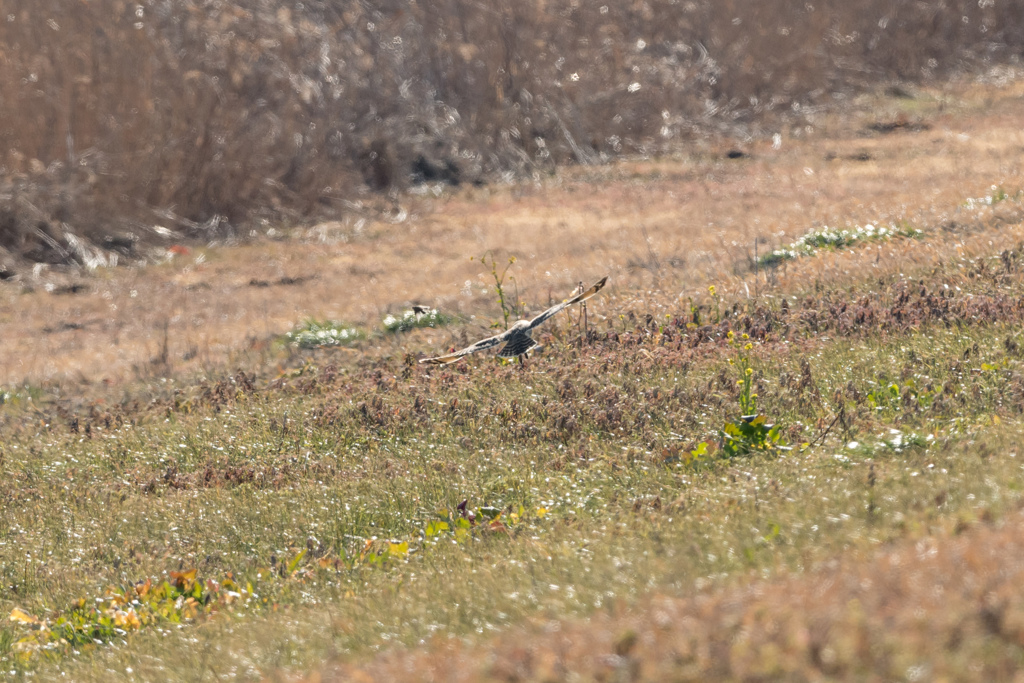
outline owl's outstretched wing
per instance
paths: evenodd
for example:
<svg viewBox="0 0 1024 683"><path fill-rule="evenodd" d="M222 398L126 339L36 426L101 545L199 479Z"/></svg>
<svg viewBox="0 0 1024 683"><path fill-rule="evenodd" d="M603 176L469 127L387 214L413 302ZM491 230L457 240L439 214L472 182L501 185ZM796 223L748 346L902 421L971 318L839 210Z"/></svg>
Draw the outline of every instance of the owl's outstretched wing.
<svg viewBox="0 0 1024 683"><path fill-rule="evenodd" d="M585 301L595 295L605 284L607 280L607 275L596 283L588 290L548 309L531 320L528 329L531 330L569 306Z"/></svg>
<svg viewBox="0 0 1024 683"><path fill-rule="evenodd" d="M454 362L467 355L494 347L507 340L512 335L509 330L495 336L481 340L465 348L443 356L420 359L419 363L442 364L446 364Z"/></svg>
<svg viewBox="0 0 1024 683"><path fill-rule="evenodd" d="M588 290L548 309L534 318L526 325L521 321L512 328L492 337L481 340L461 350L443 356L420 359L419 363L440 364L446 364L454 362L467 355L494 347L504 342L508 342L507 346L501 351L499 355L510 357L524 353L538 344L529 335L530 330L536 327L565 308L574 304L582 302L590 298L603 288L607 280L607 276L596 283Z"/></svg>

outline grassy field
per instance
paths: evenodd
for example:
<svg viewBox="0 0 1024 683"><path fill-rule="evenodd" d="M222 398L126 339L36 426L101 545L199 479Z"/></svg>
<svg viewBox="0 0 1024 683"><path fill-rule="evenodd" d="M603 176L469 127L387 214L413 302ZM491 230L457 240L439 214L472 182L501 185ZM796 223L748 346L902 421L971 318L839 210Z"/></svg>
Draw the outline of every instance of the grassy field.
<svg viewBox="0 0 1024 683"><path fill-rule="evenodd" d="M1012 680L1024 663L1024 599L1021 595L1024 378L1024 190L1021 86L1013 83L952 86L914 98L870 97L779 148L753 144L741 160L710 148L686 157L572 169L538 183L412 198L395 222L339 223L242 246L191 251L159 265L71 277L43 269L34 280L0 286L0 392L0 612L0 672L14 678L89 680ZM610 285L589 303L586 335L573 311L542 327L543 348L523 367L482 356L433 370L415 361L471 339L504 317L493 285L505 267L506 304L534 312L607 273ZM807 234L870 224L918 233L819 249L769 268L755 263ZM358 332L326 348L304 349L283 336L314 320ZM396 333L392 324L413 303L435 306L452 319Z"/></svg>

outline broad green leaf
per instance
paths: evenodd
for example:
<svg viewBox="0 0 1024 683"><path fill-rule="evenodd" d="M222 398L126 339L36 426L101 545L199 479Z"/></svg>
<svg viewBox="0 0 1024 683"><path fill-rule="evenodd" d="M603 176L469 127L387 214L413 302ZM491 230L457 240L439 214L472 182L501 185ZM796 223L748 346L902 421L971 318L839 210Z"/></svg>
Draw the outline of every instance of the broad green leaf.
<svg viewBox="0 0 1024 683"><path fill-rule="evenodd" d="M450 528L447 522L440 520L433 520L427 523L425 530L425 535L428 537L434 537Z"/></svg>
<svg viewBox="0 0 1024 683"><path fill-rule="evenodd" d="M301 561L307 552L306 549L303 549L289 563L287 567L287 571L289 574L295 571Z"/></svg>
<svg viewBox="0 0 1024 683"><path fill-rule="evenodd" d="M479 508L478 512L487 519L494 519L501 515L502 509L491 506L486 506Z"/></svg>

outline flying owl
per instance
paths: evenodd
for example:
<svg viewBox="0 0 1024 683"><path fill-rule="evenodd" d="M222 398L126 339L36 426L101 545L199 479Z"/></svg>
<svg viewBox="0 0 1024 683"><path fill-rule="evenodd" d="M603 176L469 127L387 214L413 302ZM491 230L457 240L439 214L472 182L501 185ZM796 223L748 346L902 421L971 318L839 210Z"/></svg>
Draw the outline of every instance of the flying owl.
<svg viewBox="0 0 1024 683"><path fill-rule="evenodd" d="M443 356L421 359L419 363L442 364L452 363L467 355L494 347L504 343L504 347L498 353L499 357L510 358L520 356L539 344L530 335L531 331L550 318L571 305L583 302L595 295L606 284L607 276L596 283L588 290L552 307L530 320L519 320L505 331L495 336L481 340L461 350Z"/></svg>

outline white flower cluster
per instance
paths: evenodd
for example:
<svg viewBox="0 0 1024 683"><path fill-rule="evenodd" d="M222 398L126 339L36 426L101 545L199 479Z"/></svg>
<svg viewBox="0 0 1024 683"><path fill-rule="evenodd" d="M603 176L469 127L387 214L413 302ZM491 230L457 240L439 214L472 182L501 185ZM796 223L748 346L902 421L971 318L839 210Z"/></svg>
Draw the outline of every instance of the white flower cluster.
<svg viewBox="0 0 1024 683"><path fill-rule="evenodd" d="M912 447L927 448L935 438L930 434L923 436L915 432L908 433L904 433L897 429L890 429L888 437L884 435L879 435L880 441L874 445L875 450L886 448L890 449L897 453L900 453Z"/></svg>
<svg viewBox="0 0 1024 683"><path fill-rule="evenodd" d="M772 265L804 255L809 255L821 248L841 249L864 242L885 241L894 236L915 237L922 235L922 231L911 228L903 228L892 225L888 226L878 226L871 223L851 229L833 229L826 226L820 230L810 232L804 235L787 247L781 247L760 258L761 265Z"/></svg>
<svg viewBox="0 0 1024 683"><path fill-rule="evenodd" d="M923 436L916 432L904 433L897 429L889 429L887 434L883 432L877 435L877 439L874 443L853 441L848 442L846 446L847 450L858 452L864 455L870 455L874 452L886 449L899 453L911 448L919 448L924 449L930 447L934 441L934 435L928 434ZM844 456L835 454L836 459L846 463L850 460Z"/></svg>
<svg viewBox="0 0 1024 683"><path fill-rule="evenodd" d="M287 333L286 337L294 345L304 348L330 347L350 344L361 337L359 330L352 328L326 326L310 323L307 329Z"/></svg>
<svg viewBox="0 0 1024 683"><path fill-rule="evenodd" d="M435 309L422 312L406 311L400 318L390 314L383 319L383 326L387 332L404 332L415 328L443 326L449 322L449 317L439 312Z"/></svg>
<svg viewBox="0 0 1024 683"><path fill-rule="evenodd" d="M970 210L985 206L990 206L1010 198L1010 196L1004 191L1002 187L996 185L992 185L988 196L977 198L969 198L964 201L964 206Z"/></svg>

